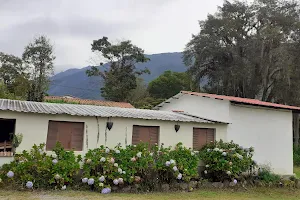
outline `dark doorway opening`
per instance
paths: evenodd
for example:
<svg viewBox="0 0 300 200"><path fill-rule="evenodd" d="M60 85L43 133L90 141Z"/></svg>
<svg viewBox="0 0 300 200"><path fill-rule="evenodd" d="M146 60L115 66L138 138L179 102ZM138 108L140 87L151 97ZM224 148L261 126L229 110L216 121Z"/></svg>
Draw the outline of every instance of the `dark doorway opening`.
<svg viewBox="0 0 300 200"><path fill-rule="evenodd" d="M0 152L11 152L12 150L12 139L13 135L15 132L15 126L16 120L14 119L4 119L0 118Z"/></svg>

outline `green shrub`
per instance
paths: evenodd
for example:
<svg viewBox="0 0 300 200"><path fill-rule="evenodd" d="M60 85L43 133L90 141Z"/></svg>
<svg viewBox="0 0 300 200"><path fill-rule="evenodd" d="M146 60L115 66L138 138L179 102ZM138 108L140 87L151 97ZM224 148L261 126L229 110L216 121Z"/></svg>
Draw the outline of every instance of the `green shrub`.
<svg viewBox="0 0 300 200"><path fill-rule="evenodd" d="M278 183L280 180L280 176L271 172L270 169L269 169L265 167L258 169L258 175L259 179L266 183Z"/></svg>
<svg viewBox="0 0 300 200"><path fill-rule="evenodd" d="M30 151L23 151L22 154L16 154L14 160L9 164L3 165L1 170L0 177L4 183L10 183L13 185L25 187L27 182L33 182L33 188L52 188L61 187L72 183L75 175L77 175L80 167L79 163L80 157L76 158L73 151L66 151L62 148L59 142L54 149L54 154L50 156L46 154L44 150L46 144L42 144L38 146L34 145ZM6 174L10 171L14 173L13 177L9 178Z"/></svg>
<svg viewBox="0 0 300 200"><path fill-rule="evenodd" d="M293 158L294 166L300 166L300 147L295 147L294 145L293 152Z"/></svg>
<svg viewBox="0 0 300 200"><path fill-rule="evenodd" d="M201 149L200 154L200 159L205 163L205 167L204 176L215 181L221 181L219 180L229 179L237 176L244 172L251 170L256 165L252 158L254 152L254 148L244 148L236 144L231 141L230 143L226 143L221 140L221 141L208 144L203 148Z"/></svg>
<svg viewBox="0 0 300 200"><path fill-rule="evenodd" d="M123 149L121 146L116 146L113 150L103 146L97 149L89 150L85 157L83 168L83 181L85 186L88 187L87 180L92 179L94 182L93 187L99 190L105 187L109 187L113 185L119 185L137 183L146 184L152 188L157 184L179 180L183 180L187 181L198 176L197 170L199 158L192 153L192 151L182 146L182 144L178 144L175 149L161 147L154 145L149 152L148 144L139 144L137 145L130 145Z"/></svg>

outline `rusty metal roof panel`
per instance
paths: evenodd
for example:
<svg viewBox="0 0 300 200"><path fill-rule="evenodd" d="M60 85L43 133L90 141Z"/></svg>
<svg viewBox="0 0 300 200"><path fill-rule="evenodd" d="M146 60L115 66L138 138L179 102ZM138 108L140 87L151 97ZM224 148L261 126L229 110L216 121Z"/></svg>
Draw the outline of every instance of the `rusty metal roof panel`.
<svg viewBox="0 0 300 200"><path fill-rule="evenodd" d="M181 114L170 111L161 111L140 109L128 108L108 107L102 106L88 105L66 104L50 103L40 102L22 101L16 100L0 99L0 110L6 111L23 112L28 113L51 114L64 114L76 116L117 117L142 119L157 120L174 121L187 122L210 123L214 123L214 122L207 120Z"/></svg>

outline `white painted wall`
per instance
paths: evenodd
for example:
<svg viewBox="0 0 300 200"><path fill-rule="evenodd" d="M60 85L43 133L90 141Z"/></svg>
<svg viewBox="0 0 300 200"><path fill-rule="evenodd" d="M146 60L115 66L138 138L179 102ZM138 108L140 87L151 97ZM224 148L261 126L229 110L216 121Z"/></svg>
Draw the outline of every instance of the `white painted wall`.
<svg viewBox="0 0 300 200"><path fill-rule="evenodd" d="M226 122L230 122L229 111L229 105L230 105L229 101L223 100L214 99L210 98L191 95L183 95L176 99L172 99L170 103L165 103L159 110L171 111L174 110L180 110L188 112L189 114L193 114L204 118L213 120Z"/></svg>
<svg viewBox="0 0 300 200"><path fill-rule="evenodd" d="M63 115L51 115L27 113L22 113L6 111L0 111L0 118L16 119L16 124L15 133L23 133L23 140L21 144L17 149L17 153L24 150L28 150L35 144L46 143L48 127L48 121L51 120L64 121L85 122L84 144L82 152L75 152L81 154L86 153L88 149L95 148L105 144L105 130L107 118L99 118L99 129L100 135L98 144L97 139L98 130L96 117L86 117ZM156 120L148 120L124 118L112 118L111 121L114 122L113 128L109 131L107 129L107 146L113 147L120 143L125 146L125 139L127 134L127 144L131 144L132 132L133 125L160 126L160 131L159 142L168 146L171 145L173 146L179 142L181 142L188 147L192 147L193 141L193 127L204 128L216 128L216 139L224 139L226 136L226 125L222 124L189 123L183 123L179 122L180 130L176 133L174 129L175 122ZM0 157L0 161L4 158Z"/></svg>
<svg viewBox="0 0 300 200"><path fill-rule="evenodd" d="M228 141L232 140L237 143L245 147L253 146L255 151L254 159L260 164L269 165L275 173L286 175L293 175L293 148L292 140L293 142L292 117L292 111L288 111L276 109L270 109L252 106L230 105L230 120L233 124L228 125L228 132L227 137Z"/></svg>
<svg viewBox="0 0 300 200"><path fill-rule="evenodd" d="M223 139L225 141L232 141L246 147L254 146L255 150L254 159L260 164L269 164L275 173L293 175L293 160L292 143L293 139L292 120L292 111L290 111L252 106L239 106L233 105L228 101L190 95L182 95L178 99L174 99L169 103L164 104L159 110L180 110L209 119L229 122L228 129L223 131L225 132Z"/></svg>

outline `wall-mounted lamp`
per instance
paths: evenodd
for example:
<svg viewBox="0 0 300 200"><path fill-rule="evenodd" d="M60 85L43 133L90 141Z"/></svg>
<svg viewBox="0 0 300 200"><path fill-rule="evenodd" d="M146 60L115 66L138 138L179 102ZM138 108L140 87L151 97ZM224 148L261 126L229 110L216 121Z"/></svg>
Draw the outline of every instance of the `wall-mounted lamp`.
<svg viewBox="0 0 300 200"><path fill-rule="evenodd" d="M108 118L108 120L106 124L106 128L109 130L111 130L113 126L113 122L110 121L110 118Z"/></svg>
<svg viewBox="0 0 300 200"><path fill-rule="evenodd" d="M174 127L176 132L178 132L180 128L180 125L177 123Z"/></svg>

